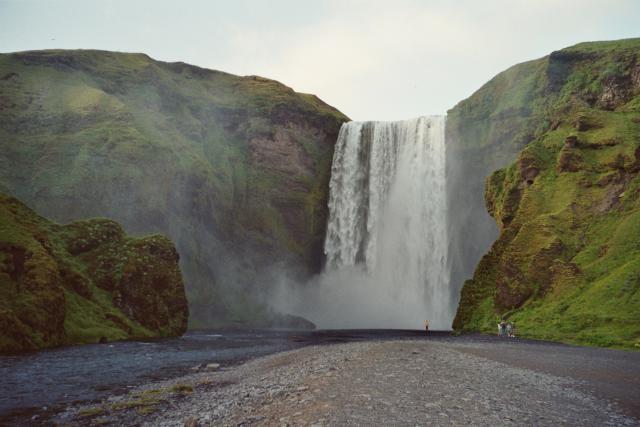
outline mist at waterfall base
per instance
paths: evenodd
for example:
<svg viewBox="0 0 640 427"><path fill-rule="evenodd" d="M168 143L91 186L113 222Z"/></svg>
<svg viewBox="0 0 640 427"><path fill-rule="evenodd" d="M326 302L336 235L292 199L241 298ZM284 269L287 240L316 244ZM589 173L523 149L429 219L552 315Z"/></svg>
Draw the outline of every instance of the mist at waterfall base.
<svg viewBox="0 0 640 427"><path fill-rule="evenodd" d="M290 283L283 279L270 298L276 309L302 316L312 321L320 328L374 328L421 329L427 319L432 329L449 330L455 313L455 306L449 286L449 263L447 257L446 185L445 178L445 118L437 115L396 122L349 122L342 126L335 149L330 183L329 214L325 244L326 264L323 273L303 285Z"/></svg>

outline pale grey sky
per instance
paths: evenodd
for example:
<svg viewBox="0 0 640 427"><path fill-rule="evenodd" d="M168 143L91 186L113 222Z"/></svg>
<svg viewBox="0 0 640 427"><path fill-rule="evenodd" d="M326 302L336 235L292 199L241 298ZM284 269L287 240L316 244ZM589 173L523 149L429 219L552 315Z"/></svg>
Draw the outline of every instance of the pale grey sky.
<svg viewBox="0 0 640 427"><path fill-rule="evenodd" d="M441 114L477 89L495 74L516 63L543 56L554 50L583 41L607 40L640 36L640 1L634 0L494 0L472 1L403 0L375 1L352 0L176 1L148 0L0 0L0 52L55 48L89 48L146 53L159 60L180 61L242 75L255 74L278 80L298 91L314 93L355 120L393 120L428 114Z"/></svg>

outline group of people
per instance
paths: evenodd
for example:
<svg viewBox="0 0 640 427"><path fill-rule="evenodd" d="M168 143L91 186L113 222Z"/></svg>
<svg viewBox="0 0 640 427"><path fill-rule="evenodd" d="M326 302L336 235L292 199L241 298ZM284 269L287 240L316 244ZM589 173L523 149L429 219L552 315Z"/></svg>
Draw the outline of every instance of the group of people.
<svg viewBox="0 0 640 427"><path fill-rule="evenodd" d="M498 325L498 336L503 337L515 338L515 323L510 323L512 322L507 323L503 321L501 321Z"/></svg>
<svg viewBox="0 0 640 427"><path fill-rule="evenodd" d="M501 321L498 325L498 336L503 337L515 338L516 327L515 322L509 322ZM424 324L425 332L428 333L429 331L429 321L425 320Z"/></svg>

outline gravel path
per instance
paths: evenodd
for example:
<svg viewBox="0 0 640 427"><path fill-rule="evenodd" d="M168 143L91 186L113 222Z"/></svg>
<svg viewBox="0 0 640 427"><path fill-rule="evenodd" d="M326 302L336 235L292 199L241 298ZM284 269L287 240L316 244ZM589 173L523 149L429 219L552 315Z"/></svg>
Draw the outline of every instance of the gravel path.
<svg viewBox="0 0 640 427"><path fill-rule="evenodd" d="M626 416L605 400L585 392L580 381L513 366L473 354L454 341L406 341L364 342L310 347L257 359L240 366L216 372L203 372L137 389L127 396L115 397L91 407L71 408L54 420L60 423L76 424L182 426L190 419L201 425L274 425L278 426L371 425L554 425L639 425L638 420ZM479 343L475 349L494 345L494 343Z"/></svg>

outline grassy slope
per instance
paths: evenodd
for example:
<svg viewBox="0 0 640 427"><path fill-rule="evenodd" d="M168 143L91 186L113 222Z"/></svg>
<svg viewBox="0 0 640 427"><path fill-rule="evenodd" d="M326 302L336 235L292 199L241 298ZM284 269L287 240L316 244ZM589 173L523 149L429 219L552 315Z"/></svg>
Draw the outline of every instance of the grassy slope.
<svg viewBox="0 0 640 427"><path fill-rule="evenodd" d="M278 82L254 76L240 77L179 63L162 63L145 55L94 51L52 51L0 55L0 186L45 215L64 223L80 216L109 216L134 233L162 232L170 236L179 249L195 326L227 321L244 322L253 318L259 306L248 300L246 289L261 281L255 272L265 265L291 258L309 270L318 269L326 220L326 200L333 147L340 124L348 118L312 95L297 93Z"/></svg>
<svg viewBox="0 0 640 427"><path fill-rule="evenodd" d="M16 199L0 194L0 326L0 352L27 350L69 344L94 343L103 337L111 340L179 335L185 331L188 315L185 296L176 254L172 244L162 236L139 238L127 238L118 224L107 219L94 219L61 226L40 217Z"/></svg>
<svg viewBox="0 0 640 427"><path fill-rule="evenodd" d="M496 172L488 179L485 196L489 210L500 226L500 236L478 265L473 278L465 283L454 327L460 330L478 330L493 333L500 318L516 322L522 336L604 346L628 347L640 344L640 180L640 39L613 42L585 43L555 53L548 57L512 68L505 73L520 76L510 80L513 99L501 99L492 105L491 116L509 110L509 104L529 104L528 111L520 117L517 135L527 135L529 142L512 165ZM477 101L466 106L470 109L481 109L482 102ZM491 124L491 119L484 113L479 116Z"/></svg>

